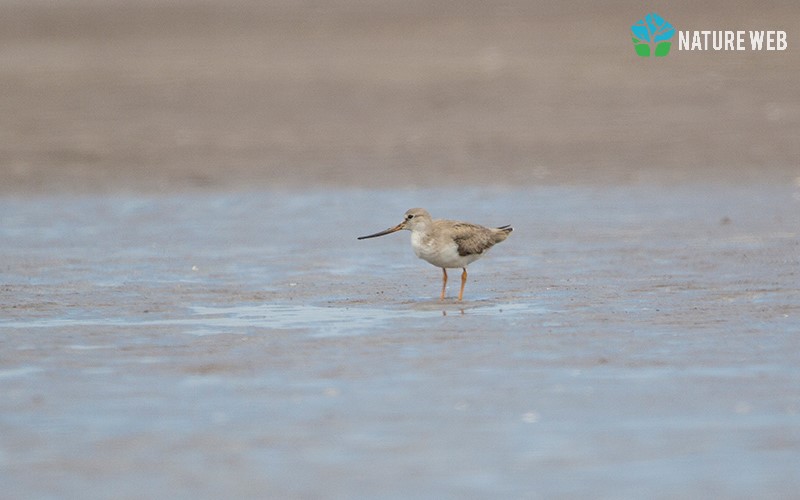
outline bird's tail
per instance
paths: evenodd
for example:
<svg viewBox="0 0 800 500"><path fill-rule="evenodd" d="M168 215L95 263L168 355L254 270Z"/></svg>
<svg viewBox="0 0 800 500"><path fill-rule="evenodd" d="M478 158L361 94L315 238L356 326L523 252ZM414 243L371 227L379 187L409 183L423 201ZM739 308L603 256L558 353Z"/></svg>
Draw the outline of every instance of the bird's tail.
<svg viewBox="0 0 800 500"><path fill-rule="evenodd" d="M495 244L505 240L509 234L514 230L510 225L507 225L496 228L497 232L495 234Z"/></svg>

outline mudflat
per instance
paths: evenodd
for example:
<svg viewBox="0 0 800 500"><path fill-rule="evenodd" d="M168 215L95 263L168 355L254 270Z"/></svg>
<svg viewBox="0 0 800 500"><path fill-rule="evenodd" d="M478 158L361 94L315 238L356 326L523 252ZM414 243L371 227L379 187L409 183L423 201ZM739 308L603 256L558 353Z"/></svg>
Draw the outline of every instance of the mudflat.
<svg viewBox="0 0 800 500"><path fill-rule="evenodd" d="M798 186L709 187L689 186L482 188L419 190L330 189L151 195L71 195L3 199L3 269L0 297L1 477L11 497L106 496L368 497L586 497L792 496L800 485L796 472L800 457L800 291L798 287ZM399 220L407 206L424 204L435 214L490 224L514 223L512 236L471 267L464 302L456 301L458 283L439 301L440 271L414 256L406 232L359 242L355 237Z"/></svg>

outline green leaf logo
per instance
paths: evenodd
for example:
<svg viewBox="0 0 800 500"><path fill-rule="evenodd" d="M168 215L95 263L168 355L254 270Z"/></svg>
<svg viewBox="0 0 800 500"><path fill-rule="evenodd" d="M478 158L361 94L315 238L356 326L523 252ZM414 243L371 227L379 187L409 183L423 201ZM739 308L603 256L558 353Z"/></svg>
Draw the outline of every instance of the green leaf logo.
<svg viewBox="0 0 800 500"><path fill-rule="evenodd" d="M671 43L669 40L675 35L675 30L673 26L656 13L650 13L635 23L631 26L632 38L635 50L638 56L643 57L663 57L667 55L671 48Z"/></svg>

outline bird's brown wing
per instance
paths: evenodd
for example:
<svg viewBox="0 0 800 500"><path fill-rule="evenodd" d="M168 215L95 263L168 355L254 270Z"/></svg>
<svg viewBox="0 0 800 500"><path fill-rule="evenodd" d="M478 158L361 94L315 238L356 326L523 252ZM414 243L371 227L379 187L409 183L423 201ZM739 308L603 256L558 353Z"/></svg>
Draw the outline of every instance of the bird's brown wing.
<svg viewBox="0 0 800 500"><path fill-rule="evenodd" d="M491 229L478 225L467 223L458 223L452 226L453 235L451 239L456 243L459 255L462 256L480 254L492 247L498 241L496 236Z"/></svg>

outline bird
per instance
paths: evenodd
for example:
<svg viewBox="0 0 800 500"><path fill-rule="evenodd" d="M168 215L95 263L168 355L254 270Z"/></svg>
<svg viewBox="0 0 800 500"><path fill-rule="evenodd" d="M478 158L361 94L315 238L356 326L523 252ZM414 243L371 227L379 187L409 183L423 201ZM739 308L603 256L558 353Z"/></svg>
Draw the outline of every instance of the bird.
<svg viewBox="0 0 800 500"><path fill-rule="evenodd" d="M457 301L462 301L467 277L467 266L481 257L494 245L505 240L514 229L509 225L492 228L470 223L444 219L433 219L427 210L420 208L411 208L405 212L403 220L400 224L380 232L356 238L360 240L382 236L402 230L411 230L411 244L416 256L443 270L443 281L440 299L444 301L448 276L446 270L462 268L461 285Z"/></svg>

